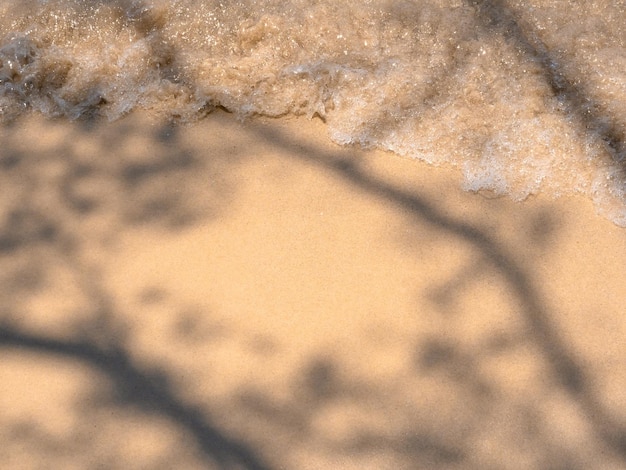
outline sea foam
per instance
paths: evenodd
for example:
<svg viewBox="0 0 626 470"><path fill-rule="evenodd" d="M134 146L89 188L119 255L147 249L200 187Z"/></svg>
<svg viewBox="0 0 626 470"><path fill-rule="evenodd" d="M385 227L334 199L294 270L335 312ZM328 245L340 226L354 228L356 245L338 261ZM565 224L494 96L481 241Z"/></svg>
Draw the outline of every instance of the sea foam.
<svg viewBox="0 0 626 470"><path fill-rule="evenodd" d="M379 148L439 165L454 165L464 174L464 188L473 191L487 190L521 200L540 191L555 196L582 193L594 200L599 213L626 227L624 173L626 118L626 8L623 3L594 0L563 5L553 0L513 0L506 2L466 0L369 0L364 2L251 0L230 2L211 0L116 0L6 0L0 7L0 114L6 122L30 111L70 119L99 116L112 121L140 107L182 121L195 121L219 106L242 117L301 115L325 120L330 138L339 143Z"/></svg>

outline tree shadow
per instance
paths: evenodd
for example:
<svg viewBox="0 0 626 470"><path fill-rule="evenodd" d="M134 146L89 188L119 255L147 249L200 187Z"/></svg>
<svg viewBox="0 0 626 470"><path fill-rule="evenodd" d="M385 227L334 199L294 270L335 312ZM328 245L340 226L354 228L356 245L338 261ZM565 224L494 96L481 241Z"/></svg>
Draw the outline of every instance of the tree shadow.
<svg viewBox="0 0 626 470"><path fill-rule="evenodd" d="M253 447L211 421L210 413L189 403L172 385L173 372L166 367L147 366L136 359L129 344L136 332L104 281L99 265L90 258L101 253L105 254L124 230L143 227L155 232L174 233L219 216L234 195L234 182L229 175L241 161L238 150L225 151L207 160L199 160L197 153L179 134L180 128L170 122L144 122L131 117L102 127L97 119L70 124L24 118L4 126L0 176L4 189L11 195L0 205L0 300L0 349L4 352L83 366L106 379L107 387L94 386L99 399L87 398L81 415L88 420L101 402L106 409L162 418L184 432L195 444L204 466L210 468L266 469L270 467ZM87 437L65 439L37 431L38 423L16 423L19 434L50 450L49 458L75 453L76 460ZM192 325L178 330L183 339L200 338L198 328ZM42 138L37 144L21 142L18 136L29 132ZM156 292L146 298L146 302L159 303L163 296ZM193 315L188 311L186 319L193 322ZM167 454L159 456L164 462L170 459ZM21 130L12 135L16 125ZM206 177L213 182L208 188ZM95 449L91 458L98 459Z"/></svg>
<svg viewBox="0 0 626 470"><path fill-rule="evenodd" d="M83 364L108 378L113 388L106 398L117 406L164 417L187 431L197 443L206 461L220 468L270 469L251 444L230 436L206 411L187 402L175 389L172 369L141 365L125 344L132 331L121 321L114 297L101 285L98 275L81 260L89 249L74 228L102 216L107 222L99 237L110 240L124 226L148 226L157 230L179 231L210 215L218 215L231 199L234 185L222 177L238 159L225 153L209 161L199 161L179 136L180 128L169 121L155 126L146 141L133 141L140 129L129 120L119 121L114 134L101 133L97 111L107 106L94 88L83 104L92 110L79 110L86 119L75 126L75 133L33 155L7 134L0 158L3 187L14 194L1 207L0 251L6 270L2 273L0 347ZM492 339L484 348L466 349L449 340L431 338L416 344L413 361L416 374L436 377L462 395L475 409L460 416L458 427L437 428L438 417L416 413L408 399L402 405L410 380L391 386L363 381L346 373L333 357L311 357L293 385L294 398L282 403L251 387L239 396L245 418L256 419L255 429L265 440L268 428L280 437L280 442L312 445L352 456L400 455L404 465L468 468L470 440L466 434L490 423L480 416L499 393L496 386L481 373L481 362L493 352L510 351L528 342L538 349L548 366L549 379L580 408L598 440L626 462L626 427L604 407L586 367L563 337L540 288L517 255L486 228L473 221L451 216L421 193L399 187L371 173L357 161L299 142L269 125L246 130L287 154L333 175L355 191L384 202L414 220L469 247L478 261L459 271L456 276L432 291L432 300L443 305L485 271L495 272L514 296L528 335ZM570 113L579 115L579 127L604 139L616 163L624 159L623 133L603 118L583 87L567 79L546 47L526 34L502 1L470 1L483 28L503 35L542 64L546 80ZM88 306L87 321L75 323L68 336L32 331L22 314L25 296L46 288L47 270L60 259L80 279L79 288ZM314 426L318 417L355 408L404 423L389 431L361 425L360 417L349 423L350 432L334 440ZM162 79L185 84L187 80L171 59L176 55L156 34L151 41ZM545 454L555 453L545 460L552 468L581 468L575 457L538 440L532 443ZM158 22L140 2L126 19L141 34L150 35ZM213 175L207 207L196 207L194 174ZM530 431L540 420L532 404L519 404L519 415L528 420ZM74 138L91 136L91 146L107 150L107 156L75 147ZM394 123L382 115L372 121L378 132L391 132ZM435 79L463 72L463 64L452 64ZM538 238L552 222L548 216L535 225ZM180 327L182 337L189 338L195 328L193 321ZM159 290L145 296L159 303ZM425 97L435 104L440 97L433 93ZM144 146L150 141L160 142L156 149Z"/></svg>
<svg viewBox="0 0 626 470"><path fill-rule="evenodd" d="M258 470L270 468L244 443L227 435L222 429L210 423L200 410L189 405L177 395L169 383L167 372L158 370L151 370L136 364L126 351L120 346L107 349L100 347L92 342L77 340L58 340L48 336L29 333L10 326L1 326L0 331L0 346L4 349L15 349L81 363L105 375L112 384L115 395L111 399L119 406L125 408L137 408L143 413L154 414L163 416L185 429L196 441L207 460L224 469L239 468Z"/></svg>
<svg viewBox="0 0 626 470"><path fill-rule="evenodd" d="M626 151L624 131L618 124L609 120L603 113L602 105L594 100L584 81L574 80L564 72L556 56L541 40L537 32L532 30L530 25L521 25L513 10L502 0L467 0L466 3L476 9L478 22L482 28L497 33L512 43L523 53L541 64L544 79L549 85L558 101L564 105L565 112L574 118L574 123L581 132L596 136L604 143L612 161L621 165L624 171L623 163L626 158Z"/></svg>
<svg viewBox="0 0 626 470"><path fill-rule="evenodd" d="M623 460L626 452L624 427L602 405L589 374L561 334L551 312L529 271L509 247L477 222L455 217L421 194L395 185L369 171L359 160L298 141L270 125L248 126L245 131L291 157L335 176L357 192L387 204L408 217L417 226L424 225L471 248L476 258L436 291L440 302L465 289L483 271L495 272L513 294L527 332L516 338L493 338L481 348L464 348L451 341L435 337L417 342L414 353L414 372L421 377L431 376L462 397L472 410L457 409L456 425L413 406L405 391L412 387L409 378L391 387L354 377L334 357L312 358L291 387L293 395L286 403L255 389L254 383L234 399L240 406L239 419L246 419L261 441L269 433L283 448L312 446L324 452L359 457L385 456L402 468L418 465L445 468L485 468L471 461L472 433L490 425L490 404L499 400L498 386L481 372L481 363L495 353L514 350L524 344L533 344L547 364L549 380L581 408L597 439ZM88 173L73 170L79 156L68 144L48 153L59 155L73 177L53 179L57 186L45 186L48 196L58 193L59 209L45 212L36 205L35 189L25 191L5 213L9 214L2 226L3 262L24 255L27 261L5 275L8 281L0 294L7 300L0 330L0 344L4 350L28 352L82 364L107 377L112 386L105 398L115 406L165 418L191 434L207 461L221 468L269 468L253 447L234 437L212 421L208 412L185 401L172 384L175 373L168 367L148 367L137 362L126 343L134 330L123 322L114 296L103 286L97 272L82 262L81 254L88 247L70 231L76 220L109 205L114 213L125 213L124 204L106 199L119 191L106 190L89 205L78 204L64 193L69 185L75 197L80 179L90 174L97 180L111 178L129 191L145 183L161 196L168 193L168 186L148 184L180 172L184 181L190 180L201 164L185 157L184 142L177 137L177 127L167 124L149 135L174 153L170 160L166 152L140 164L112 158L105 170L97 166ZM89 314L63 334L31 330L27 318L20 316L24 301L16 297L15 285L36 292L46 288L46 269L59 258L82 279L79 290L86 296ZM120 218L110 227L114 233L126 225L147 225L156 229L179 230L192 223L170 224L170 212L178 212L190 200L188 195L158 209L144 204L130 216ZM41 159L30 163L24 154L8 171L29 182L28 189L51 177ZM575 455L532 441L552 468L559 459L568 468L580 467ZM358 416L348 419L348 431L339 437L327 436L316 422L329 418L338 419L345 413ZM541 420L532 404L513 404L515 416L526 419L530 428L538 427ZM403 424L384 430L361 423L369 413L385 421L396 421ZM534 221L533 237L540 237L551 223L545 213ZM143 302L159 304L165 294L158 286L142 295ZM12 215L29 207L25 201L34 204L29 215ZM121 141L137 134L132 125ZM183 325L181 335L186 339L192 330ZM20 150L7 145L8 153L19 156ZM226 172L228 166L216 166ZM97 132L97 127L85 132Z"/></svg>
<svg viewBox="0 0 626 470"><path fill-rule="evenodd" d="M459 243L469 246L481 260L478 264L468 267L469 273L462 273L457 281L461 284L482 270L489 269L496 273L513 295L526 328L527 338L522 341L536 345L547 365L549 375L557 387L579 406L598 439L623 461L626 461L626 425L618 420L603 405L590 374L570 345L566 341L548 306L541 291L524 265L511 250L488 231L475 223L448 215L436 205L416 192L397 187L369 172L355 159L347 159L292 139L272 126L265 126L256 131L258 136L281 149L287 149L291 156L319 168L336 176L359 192L390 204L414 219L416 223L429 225L437 232L456 239ZM419 346L418 362L422 368L443 367L451 370L455 380L464 384L463 388L471 396L483 397L491 387L478 379L477 364L483 353L478 351L461 353L457 347L448 343L441 343L437 341ZM505 338L495 338L490 347L513 349L519 344L519 339L511 341Z"/></svg>
<svg viewBox="0 0 626 470"><path fill-rule="evenodd" d="M265 435L269 429L278 446L313 446L328 452L356 457L386 456L404 469L417 465L445 468L485 468L472 462L470 449L473 444L471 434L490 425L490 404L499 400L498 386L481 372L481 364L492 355L531 343L548 365L548 379L582 410L598 441L625 460L624 427L602 405L590 375L562 335L542 294L528 270L511 248L475 221L454 217L423 195L391 183L369 171L361 161L296 140L271 125L246 126L249 133L293 158L333 175L355 191L390 205L413 221L416 226L426 226L471 248L476 260L458 271L454 277L434 290L440 304L467 288L481 272L495 272L515 297L525 328L520 337L493 338L484 347L467 349L450 340L435 337L417 342L414 353L415 373L422 378L431 376L459 394L472 409L468 412L460 409L456 425L413 408L404 388L411 388L409 379L389 390L385 384L367 382L346 372L335 357L313 358L291 387L295 394L283 403L252 386L233 399L241 405L240 415L251 421L256 434ZM86 173L74 171L76 154L70 146L61 146L64 163L77 180L58 178L55 191L46 185L47 196L59 193L60 210L43 212L36 204L37 198L19 199L6 214L17 214L29 208L25 201L35 204L29 213L8 216L2 227L4 261L24 255L30 260L11 273L0 295L9 299L0 332L0 345L6 350L26 351L86 365L108 378L113 387L105 399L119 407L164 417L187 431L195 439L207 462L222 468L270 468L245 441L232 437L210 419L210 413L186 402L172 384L173 371L168 367L147 367L138 363L128 349L127 339L134 331L121 320L115 298L101 284L97 273L81 261L82 241L71 234L74 221L109 205L114 213L127 213L122 205L106 198L117 192L107 189L86 208L65 195L87 173L99 180L109 175L132 195L133 188L179 172L187 182L199 167L186 157L158 155L147 163L128 163L122 157L105 170L98 167ZM89 314L85 320L72 325L69 336L29 329L27 319L20 316L23 300L16 298L15 285L36 292L46 287L46 269L60 257L82 280L80 291L88 298ZM170 224L170 212L178 212L190 200L188 195L154 212L154 206L139 204L140 210L117 220L111 228L113 232L126 225L147 225L156 229L179 230L192 223ZM7 171L19 173L34 189L51 175L45 170L37 180L37 169L45 158L29 163L26 155ZM348 418L350 431L336 439L327 435L315 422L344 414L356 413L359 418ZM568 469L580 467L575 455L532 441L552 467L560 459ZM184 143L177 136L177 127L169 125L157 128L150 137L185 154ZM515 413L529 422L529 428L540 427L541 418L532 403L511 405ZM367 413L403 424L385 432L360 422ZM534 237L541 238L551 222L545 213L532 222ZM143 294L143 302L160 303L165 294L157 287ZM168 193L166 185L146 186L158 189L160 197ZM131 138L138 129L131 126L125 138ZM16 156L21 152L7 145L7 151ZM191 333L188 327L182 329L184 339ZM51 253L58 258L47 259L42 253ZM85 132L97 132L98 126ZM220 172L229 167L218 166Z"/></svg>

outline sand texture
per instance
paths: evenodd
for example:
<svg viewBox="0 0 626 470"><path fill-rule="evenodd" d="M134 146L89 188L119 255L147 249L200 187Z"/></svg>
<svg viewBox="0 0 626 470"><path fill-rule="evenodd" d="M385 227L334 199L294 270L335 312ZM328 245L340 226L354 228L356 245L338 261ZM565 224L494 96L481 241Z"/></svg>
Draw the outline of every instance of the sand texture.
<svg viewBox="0 0 626 470"><path fill-rule="evenodd" d="M177 127L139 112L112 123L52 121L26 115L0 131L0 469L53 469L618 469L626 467L626 232L595 213L590 199L569 197L552 201L536 195L523 202L460 191L460 172L378 152L331 144L321 119L238 120L220 111L197 123Z"/></svg>

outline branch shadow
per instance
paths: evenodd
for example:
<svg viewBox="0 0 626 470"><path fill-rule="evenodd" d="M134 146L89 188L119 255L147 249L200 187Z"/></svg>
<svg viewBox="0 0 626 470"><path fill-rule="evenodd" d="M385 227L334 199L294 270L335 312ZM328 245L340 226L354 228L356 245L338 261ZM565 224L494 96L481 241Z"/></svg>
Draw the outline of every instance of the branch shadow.
<svg viewBox="0 0 626 470"><path fill-rule="evenodd" d="M521 25L513 10L502 0L466 0L466 3L476 9L478 22L483 29L498 33L516 46L521 52L534 59L538 60L542 67L544 79L549 85L558 101L563 104L566 112L575 118L575 122L579 130L590 135L595 135L604 142L608 152L614 162L620 164L623 171L626 157L626 148L624 130L602 114L602 106L591 97L591 93L586 89L584 81L575 81L563 71L555 54L551 52L548 46L542 42L537 32L532 30L531 25Z"/></svg>
<svg viewBox="0 0 626 470"><path fill-rule="evenodd" d="M76 260L82 241L73 235L73 226L86 218L108 212L122 213L123 217L113 220L106 233L115 232L120 226L149 224L177 231L192 224L200 215L189 201L195 199L188 193L180 195L180 187L207 162L198 162L177 137L178 128L170 122L160 126L151 137L162 143L163 153L124 153L123 146L137 130L130 125L114 138L98 134L98 111L106 105L94 89L85 103L94 112L80 111L85 118L78 131L93 136L97 146L111 150L111 159L86 158L72 146L71 137L34 161L14 142L8 141L0 157L0 165L8 180L16 177L22 185L16 198L2 206L3 221L0 230L0 256L17 259L25 253L28 260L8 276L13 286L36 291L44 284L47 259L39 256L43 249L63 258L77 274L83 276L87 270ZM540 349L559 388L582 408L597 437L626 462L626 425L617 421L600 402L589 373L560 333L540 289L514 253L482 226L450 216L421 194L398 187L368 172L359 163L299 142L269 126L249 132L294 157L334 175L354 190L389 204L417 221L470 247L480 256L481 266L471 266L441 292L442 297L459 288L480 269L490 269L497 273L515 295L532 343ZM0 295L10 297L2 314L6 321L0 324L0 348L27 351L87 365L105 375L114 385L114 399L119 405L137 408L146 413L163 416L187 430L202 450L206 460L222 468L270 469L249 444L231 437L203 413L178 395L171 384L171 371L146 368L136 363L124 345L124 325L113 324L114 299L90 276L81 289L89 299L93 323L87 330L76 329L70 339L35 333L21 327L18 315L21 303L12 287L5 287ZM278 423L278 427L304 440L316 437L328 449L334 445L316 434L311 423L326 405L342 399L366 406L382 401L385 392L342 375L332 360L313 358L302 374L302 383L293 386L302 391L291 403L277 404L252 391L240 397L249 409ZM538 57L545 70L545 78L555 92L579 118L580 128L597 134L605 141L616 163L624 160L624 139L618 128L606 122L583 88L566 78L545 46L526 35L502 1L467 1L476 8L483 27L505 35L531 57ZM462 431L445 436L414 422L414 428L404 436L359 430L338 447L351 454L400 453L414 462L442 466L463 465L466 458ZM415 359L416 369L445 372L478 403L487 402L494 392L477 370L482 351L463 351L453 344L433 340L421 345ZM163 79L186 82L171 60L175 54L156 38L153 45ZM142 34L149 34L157 25L142 2L127 19ZM227 203L232 187L217 185L213 200L216 213ZM217 160L210 162L214 175L228 170L230 163ZM55 174L45 166L63 166L62 176L49 184L41 184ZM381 116L374 123L383 133L391 130L393 124ZM58 213L41 202L53 194L58 200ZM453 63L441 76L462 72L462 66ZM500 348L512 348L510 342Z"/></svg>
<svg viewBox="0 0 626 470"><path fill-rule="evenodd" d="M415 192L397 187L370 173L355 159L347 159L292 139L287 135L270 126L265 126L256 131L259 138L281 149L286 149L294 158L315 166L338 177L357 191L385 202L414 218L417 223L430 225L437 232L450 236L473 249L482 260L477 269L485 269L484 264L499 275L515 298L528 332L529 341L539 348L543 357L549 366L550 374L559 388L565 392L583 411L596 436L622 460L626 462L626 424L619 421L605 408L597 394L591 377L561 333L539 288L523 265L504 244L478 225L446 214L426 198ZM472 377L474 368L469 367L465 359L459 363L456 359L469 356L458 355L456 349L449 345L433 343L419 359L431 364L452 363L457 370L464 371L465 380ZM480 395L486 394L489 387L482 385L480 381L471 386ZM501 343L499 347L513 347L514 343ZM473 351L472 355L480 357L479 353Z"/></svg>
<svg viewBox="0 0 626 470"><path fill-rule="evenodd" d="M242 160L237 150L223 152L201 161L180 134L181 129L170 121L148 123L130 117L102 127L97 119L56 126L54 121L25 118L6 125L3 129L0 176L3 187L11 196L4 199L0 209L0 351L80 365L107 379L108 387L94 386L105 408L161 418L188 435L195 444L204 468L271 469L251 444L229 434L222 425L213 423L210 412L190 404L171 384L177 373L166 366L145 366L134 357L128 343L136 333L114 295L108 290L97 262L89 258L108 251L124 230L143 227L156 232L175 234L200 222L214 219L224 212L234 194L233 170ZM17 423L20 429L50 452L49 459L58 453L80 452L80 443L36 431L37 424ZM86 419L99 405L88 397L81 413ZM20 142L25 129L42 138L37 144ZM193 324L179 330L185 341L199 332ZM159 302L159 292L152 294L152 302ZM205 177L213 181L208 188ZM21 132L12 133L17 125Z"/></svg>
<svg viewBox="0 0 626 470"><path fill-rule="evenodd" d="M187 430L196 441L208 461L213 462L221 469L242 468L253 470L262 470L270 468L246 444L228 436L220 429L208 421L199 410L187 405L173 390L169 383L167 373L159 370L147 370L135 364L131 357L122 348L104 349L90 342L73 340L58 340L47 336L28 333L10 326L0 326L0 347L4 349L15 349L79 362L98 371L108 377L114 386L115 394L114 400L122 407L137 407L143 412L163 416Z"/></svg>

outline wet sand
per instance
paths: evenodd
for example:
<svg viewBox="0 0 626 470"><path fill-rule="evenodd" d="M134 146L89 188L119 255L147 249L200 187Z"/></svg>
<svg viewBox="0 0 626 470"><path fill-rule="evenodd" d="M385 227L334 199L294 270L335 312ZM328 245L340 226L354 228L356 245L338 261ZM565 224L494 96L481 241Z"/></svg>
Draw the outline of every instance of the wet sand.
<svg viewBox="0 0 626 470"><path fill-rule="evenodd" d="M381 469L450 468L467 469L624 468L626 461L626 321L624 316L626 232L595 213L589 199L570 197L554 201L537 195L523 202L459 191L461 176L456 170L330 143L321 120L293 119L239 121L220 111L195 124L176 126L139 112L113 123L52 121L28 117L1 129L0 182L3 192L0 216L0 468L110 468Z"/></svg>

